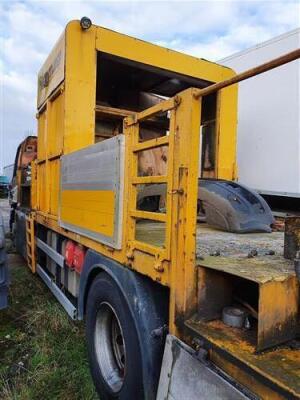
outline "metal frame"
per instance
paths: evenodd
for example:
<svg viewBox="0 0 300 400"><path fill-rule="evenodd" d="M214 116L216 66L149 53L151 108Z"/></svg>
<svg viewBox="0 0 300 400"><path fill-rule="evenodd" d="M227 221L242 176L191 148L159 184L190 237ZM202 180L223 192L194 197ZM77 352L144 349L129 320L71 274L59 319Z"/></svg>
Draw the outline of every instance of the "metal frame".
<svg viewBox="0 0 300 400"><path fill-rule="evenodd" d="M195 258L195 237L197 208L199 151L190 152L190 148L199 149L200 139L199 135L201 119L201 101L194 99L194 89L188 89L175 97L152 107L138 114L134 117L128 117L125 122L125 134L127 138L127 155L129 162L128 185L128 210L127 262L132 268L137 269L133 262L139 254L142 260L152 255L153 263L153 269L163 275L169 272L169 279L168 284L171 288L170 307L170 331L174 334L178 333L178 320L189 315L195 310L196 302L196 282L194 278ZM167 183L167 205L165 214L141 211L136 210L137 189L136 185L143 183ZM167 173L164 177L137 177L138 152L158 147L163 145L169 147ZM165 245L163 249L135 240L136 222L137 217L166 223ZM139 143L139 122L153 116L161 111L170 111L170 122L169 135Z"/></svg>
<svg viewBox="0 0 300 400"><path fill-rule="evenodd" d="M164 213L141 211L136 209L137 197L137 185L144 184L165 183L167 186L167 210L170 210L171 201L171 197L173 190L172 180L173 170L173 162L174 128L174 110L176 103L174 99L170 101L163 102L148 109L132 117L128 117L125 123L125 135L127 136L129 159L129 175L128 179L129 183L129 216L128 247L130 250L128 256L129 260L133 251L138 250L151 254L161 263L165 260L170 260L171 222L171 213L168 211ZM138 168L138 154L143 151L157 148L162 146L168 146L169 152L167 171L167 176L145 176L141 177L137 176ZM153 246L139 241L135 239L136 227L136 218L146 219L166 223L166 233L164 249ZM161 112L169 111L171 110L169 135L157 138L139 142L139 122L152 117ZM156 268L160 268L157 264Z"/></svg>
<svg viewBox="0 0 300 400"><path fill-rule="evenodd" d="M64 258L61 254L57 252L51 247L40 239L38 237L36 240L36 244L39 249L40 249L49 256L52 260L56 262L56 264L60 266L62 269L64 266Z"/></svg>
<svg viewBox="0 0 300 400"><path fill-rule="evenodd" d="M30 214L25 216L26 232L26 248L27 264L30 269L31 269L32 273L36 273L36 261L35 246L35 242L34 238L35 236L34 221L34 217L31 212Z"/></svg>
<svg viewBox="0 0 300 400"><path fill-rule="evenodd" d="M77 320L77 309L66 296L59 288L54 282L47 274L39 264L37 264L37 268L36 271L53 294L63 307L68 314L73 320Z"/></svg>

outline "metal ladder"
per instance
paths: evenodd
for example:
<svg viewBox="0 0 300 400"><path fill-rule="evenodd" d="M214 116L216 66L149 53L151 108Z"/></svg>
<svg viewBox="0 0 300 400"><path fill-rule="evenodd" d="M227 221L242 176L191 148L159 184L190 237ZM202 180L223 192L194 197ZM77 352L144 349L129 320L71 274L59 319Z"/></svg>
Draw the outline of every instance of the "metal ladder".
<svg viewBox="0 0 300 400"><path fill-rule="evenodd" d="M32 214L31 213L27 215L26 216L26 242L27 258L27 262L28 266L32 272L33 273L37 272L36 271L36 267L35 248L34 225L34 219Z"/></svg>

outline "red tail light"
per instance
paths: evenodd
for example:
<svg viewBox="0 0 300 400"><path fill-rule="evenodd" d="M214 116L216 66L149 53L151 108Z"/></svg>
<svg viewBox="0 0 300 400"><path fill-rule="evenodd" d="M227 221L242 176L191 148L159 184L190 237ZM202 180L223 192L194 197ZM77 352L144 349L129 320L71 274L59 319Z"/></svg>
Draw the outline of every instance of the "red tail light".
<svg viewBox="0 0 300 400"><path fill-rule="evenodd" d="M72 240L68 240L65 247L65 254L64 254L66 265L71 268L73 266L74 258L74 254L76 245L75 244Z"/></svg>
<svg viewBox="0 0 300 400"><path fill-rule="evenodd" d="M76 245L75 247L74 254L74 258L73 265L75 269L78 273L81 273L84 261L85 256L85 252L86 252L82 245Z"/></svg>

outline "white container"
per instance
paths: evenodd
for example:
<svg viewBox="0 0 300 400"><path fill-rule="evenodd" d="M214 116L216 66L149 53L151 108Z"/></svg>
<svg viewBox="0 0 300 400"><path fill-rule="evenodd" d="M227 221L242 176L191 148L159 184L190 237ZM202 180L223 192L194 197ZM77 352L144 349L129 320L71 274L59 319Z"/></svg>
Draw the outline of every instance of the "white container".
<svg viewBox="0 0 300 400"><path fill-rule="evenodd" d="M300 61L298 60L285 65L245 81L239 84L238 137L237 157L238 161L239 181L263 194L268 194L295 197L300 197ZM239 73L287 53L300 47L300 29L297 29L246 50L238 53L219 61L219 63L230 67Z"/></svg>
<svg viewBox="0 0 300 400"><path fill-rule="evenodd" d="M3 169L3 175L7 176L9 180L10 181L11 181L13 174L14 164L9 164L11 165L4 166Z"/></svg>

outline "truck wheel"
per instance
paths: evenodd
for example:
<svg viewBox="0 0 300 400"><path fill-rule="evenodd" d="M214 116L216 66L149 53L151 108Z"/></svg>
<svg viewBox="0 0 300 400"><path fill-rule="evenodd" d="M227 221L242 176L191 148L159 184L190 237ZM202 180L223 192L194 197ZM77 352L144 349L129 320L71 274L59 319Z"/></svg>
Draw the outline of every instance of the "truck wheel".
<svg viewBox="0 0 300 400"><path fill-rule="evenodd" d="M101 273L95 279L92 284L88 294L86 313L86 330L88 353L92 377L98 393L102 400L116 399L120 400L137 399L141 400L144 398L143 393L143 388L141 351L137 332L135 324L126 300L114 280L105 273Z"/></svg>

